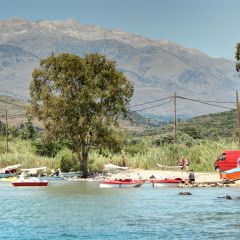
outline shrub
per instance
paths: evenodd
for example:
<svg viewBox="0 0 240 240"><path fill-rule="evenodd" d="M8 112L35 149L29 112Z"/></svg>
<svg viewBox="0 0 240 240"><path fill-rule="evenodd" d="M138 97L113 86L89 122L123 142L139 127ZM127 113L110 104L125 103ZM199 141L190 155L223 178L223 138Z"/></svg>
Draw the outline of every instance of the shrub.
<svg viewBox="0 0 240 240"><path fill-rule="evenodd" d="M37 138L34 142L33 140L33 144L36 150L36 154L41 155L39 156L44 156L55 157L58 152L64 148L70 148L70 144L67 142L62 141L58 140L48 140L43 137L39 137L41 138Z"/></svg>
<svg viewBox="0 0 240 240"><path fill-rule="evenodd" d="M58 152L58 155L57 153L56 157L60 162L60 168L62 172L66 172L75 171L79 170L79 162L76 157L75 154L71 153L73 152L67 148L65 148Z"/></svg>

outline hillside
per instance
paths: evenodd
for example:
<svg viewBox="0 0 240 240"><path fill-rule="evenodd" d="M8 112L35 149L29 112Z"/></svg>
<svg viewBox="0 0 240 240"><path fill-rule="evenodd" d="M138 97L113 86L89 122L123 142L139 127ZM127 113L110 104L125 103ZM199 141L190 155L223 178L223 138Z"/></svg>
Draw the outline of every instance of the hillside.
<svg viewBox="0 0 240 240"><path fill-rule="evenodd" d="M106 55L117 63L118 68L126 74L128 78L134 82L135 88L135 92L132 104L141 103L161 97L170 96L175 90L179 95L190 96L220 100L233 100L234 96L234 91L239 88L239 81L235 69L235 63L225 59L215 59L197 50L184 47L166 40L153 40L114 29L106 29L94 26L83 24L75 20L49 21L30 21L23 19L10 19L8 20L0 21L0 80L1 86L0 93L27 99L29 95L28 88L31 77L31 73L34 67L38 66L40 59L53 53L69 52L83 56L88 53L93 52L98 52ZM183 115L192 116L219 110L209 106L201 106L197 107L183 103L179 108L179 112ZM160 115L169 115L171 111L170 106L162 106L164 107L150 109L145 112Z"/></svg>
<svg viewBox="0 0 240 240"><path fill-rule="evenodd" d="M212 114L195 117L190 120L187 121L180 124L179 125L179 129L186 132L191 134L192 131L194 137L201 138L210 138L210 139L214 138L216 139L220 137L221 138L235 137L236 135L236 111L232 110L234 111L230 111Z"/></svg>
<svg viewBox="0 0 240 240"><path fill-rule="evenodd" d="M7 96L0 96L0 121L5 123L6 119L6 111L7 109L8 119L8 123L11 125L16 125L22 123L24 123L27 106L27 102L23 101L22 100Z"/></svg>
<svg viewBox="0 0 240 240"><path fill-rule="evenodd" d="M236 132L236 113L233 109L233 111L229 111L218 113L203 115L186 120L181 121L177 123L177 127L178 131L185 132L190 135L194 138L204 138L217 139L218 137L222 137L226 138L235 136ZM168 121L164 122L163 121L152 118L143 117L143 116L135 112L131 112L126 120L122 120L120 125L123 129L127 129L131 133L135 135L149 135L168 134L172 134L172 124L169 124ZM14 125L25 122L25 117L27 106L27 102L19 99L7 96L0 96L0 121L5 122L5 114L6 108L8 111L8 120L10 125ZM40 126L38 121L35 120L34 123L36 126Z"/></svg>
<svg viewBox="0 0 240 240"><path fill-rule="evenodd" d="M228 111L224 112L205 115L200 116L192 118L188 120L182 121L177 123L177 134L180 135L184 132L191 136L194 139L209 139L230 138L236 138L236 131L237 133L236 124L236 113L233 109L232 111ZM143 131L135 132L134 135L139 136L149 136L160 135L165 136L163 135L173 136L173 124L165 123L163 126L154 128L150 127L146 127Z"/></svg>

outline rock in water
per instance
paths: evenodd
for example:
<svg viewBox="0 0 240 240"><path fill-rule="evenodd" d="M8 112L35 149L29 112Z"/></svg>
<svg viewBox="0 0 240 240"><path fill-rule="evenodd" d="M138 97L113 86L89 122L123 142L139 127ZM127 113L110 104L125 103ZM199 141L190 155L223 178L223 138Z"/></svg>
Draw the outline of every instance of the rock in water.
<svg viewBox="0 0 240 240"><path fill-rule="evenodd" d="M231 196L227 195L226 194L226 199L229 200L233 199L232 198Z"/></svg>
<svg viewBox="0 0 240 240"><path fill-rule="evenodd" d="M193 195L189 192L180 192L179 195Z"/></svg>

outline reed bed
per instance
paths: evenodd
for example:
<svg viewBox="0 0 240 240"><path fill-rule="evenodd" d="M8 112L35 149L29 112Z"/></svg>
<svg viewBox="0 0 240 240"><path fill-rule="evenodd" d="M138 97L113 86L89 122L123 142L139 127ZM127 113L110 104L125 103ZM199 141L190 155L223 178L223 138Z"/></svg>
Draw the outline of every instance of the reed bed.
<svg viewBox="0 0 240 240"><path fill-rule="evenodd" d="M125 161L126 166L131 168L152 169L158 169L157 164L169 166L176 166L179 158L183 156L187 157L190 161L190 167L195 171L208 171L206 172L214 171L213 167L213 163L216 159L224 150L228 149L230 150L237 149L237 144L235 141L226 139L220 139L216 141L212 140L200 140L194 143L190 146L184 143L176 144L167 144L160 146L155 146L151 144L151 141L144 141L144 144L140 143L137 147L134 153L126 151L127 147L121 153L115 154L108 152L103 155L96 151L90 152L89 161L89 170L93 172L102 171L104 168L104 164L112 162L111 163L122 166ZM16 138L11 140L9 143L9 153L6 152L6 146L4 141L0 138L0 167L21 163L23 168L46 166L50 169L56 169L60 167L60 159L58 154L54 157L46 157L37 155L33 146L30 141L22 140Z"/></svg>

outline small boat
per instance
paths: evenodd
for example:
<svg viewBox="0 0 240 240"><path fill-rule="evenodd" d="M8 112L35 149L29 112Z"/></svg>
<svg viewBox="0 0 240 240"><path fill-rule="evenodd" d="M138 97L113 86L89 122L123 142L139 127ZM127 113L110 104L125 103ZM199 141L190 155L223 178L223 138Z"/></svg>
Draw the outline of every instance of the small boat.
<svg viewBox="0 0 240 240"><path fill-rule="evenodd" d="M223 179L230 181L235 181L240 179L240 167L236 167L238 168L235 168L228 170L224 172L220 172L220 178Z"/></svg>
<svg viewBox="0 0 240 240"><path fill-rule="evenodd" d="M184 182L185 181L181 178L177 178L173 179L164 178L166 179L154 179L149 181L152 183L153 187L178 187L180 183Z"/></svg>
<svg viewBox="0 0 240 240"><path fill-rule="evenodd" d="M41 181L40 178L37 177L25 178L26 174L26 172L23 172L20 176L18 180L17 181L13 181L12 184L13 186L17 187L24 186L22 187L29 186L46 186L48 185L48 181L44 180L45 181Z"/></svg>
<svg viewBox="0 0 240 240"><path fill-rule="evenodd" d="M16 165L8 166L2 169L0 169L0 178L9 178L15 176L16 176L17 170L21 165L22 164L18 164Z"/></svg>
<svg viewBox="0 0 240 240"><path fill-rule="evenodd" d="M23 173L24 171L26 175L27 174L29 176L35 176L42 175L46 172L47 168L48 167L40 167L36 168L22 169L21 170Z"/></svg>
<svg viewBox="0 0 240 240"><path fill-rule="evenodd" d="M104 181L100 182L100 188L126 188L137 187L141 187L144 183L144 181L142 180L123 179L114 179L116 180L112 180Z"/></svg>

